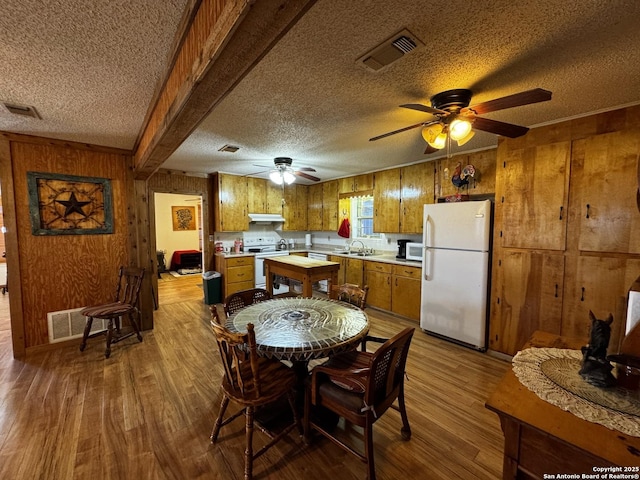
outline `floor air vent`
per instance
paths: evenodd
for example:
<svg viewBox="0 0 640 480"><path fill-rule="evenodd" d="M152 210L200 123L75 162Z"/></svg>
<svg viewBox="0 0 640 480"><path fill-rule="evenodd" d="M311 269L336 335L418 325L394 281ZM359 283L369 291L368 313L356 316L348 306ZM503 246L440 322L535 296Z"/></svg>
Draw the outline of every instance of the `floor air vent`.
<svg viewBox="0 0 640 480"><path fill-rule="evenodd" d="M358 59L356 63L371 71L378 72L389 65L420 46L425 45L406 29L393 36Z"/></svg>
<svg viewBox="0 0 640 480"><path fill-rule="evenodd" d="M82 337L87 318L79 313L84 307L80 308L47 313L49 337L49 342L54 343L76 338ZM91 333L106 330L107 320L94 319L92 326Z"/></svg>

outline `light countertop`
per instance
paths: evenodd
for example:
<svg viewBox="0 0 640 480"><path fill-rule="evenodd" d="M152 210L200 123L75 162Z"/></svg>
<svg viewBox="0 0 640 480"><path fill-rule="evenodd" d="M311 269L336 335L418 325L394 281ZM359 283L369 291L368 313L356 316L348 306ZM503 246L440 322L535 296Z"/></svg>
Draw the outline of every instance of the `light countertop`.
<svg viewBox="0 0 640 480"><path fill-rule="evenodd" d="M311 247L313 248L298 248L290 250L286 250L289 254L302 253L313 253L338 256L344 258L352 258L361 259L365 261L371 261L396 264L415 267L421 267L423 262L398 259L397 260L395 251L384 251L372 255L362 256L355 254L339 253L333 248ZM242 252L244 253L222 252L216 252L216 255L230 258L248 256L254 256L256 253Z"/></svg>

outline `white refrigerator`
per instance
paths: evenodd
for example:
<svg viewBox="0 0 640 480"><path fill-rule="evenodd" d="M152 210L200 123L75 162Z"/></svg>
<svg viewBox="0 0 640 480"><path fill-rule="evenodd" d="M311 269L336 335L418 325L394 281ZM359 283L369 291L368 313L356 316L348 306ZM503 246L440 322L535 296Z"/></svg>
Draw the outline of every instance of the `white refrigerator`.
<svg viewBox="0 0 640 480"><path fill-rule="evenodd" d="M486 350L488 289L492 206L490 200L424 205L423 230L423 255L420 326L426 332L482 351Z"/></svg>

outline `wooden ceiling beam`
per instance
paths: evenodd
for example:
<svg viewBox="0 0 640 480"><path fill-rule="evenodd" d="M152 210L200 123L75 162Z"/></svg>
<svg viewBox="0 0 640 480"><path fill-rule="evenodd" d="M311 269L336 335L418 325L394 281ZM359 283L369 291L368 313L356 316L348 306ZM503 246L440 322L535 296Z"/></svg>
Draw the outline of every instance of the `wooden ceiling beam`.
<svg viewBox="0 0 640 480"><path fill-rule="evenodd" d="M174 63L139 138L134 155L136 179L147 180L195 129L215 107L252 69L261 59L317 0L202 0L183 39Z"/></svg>

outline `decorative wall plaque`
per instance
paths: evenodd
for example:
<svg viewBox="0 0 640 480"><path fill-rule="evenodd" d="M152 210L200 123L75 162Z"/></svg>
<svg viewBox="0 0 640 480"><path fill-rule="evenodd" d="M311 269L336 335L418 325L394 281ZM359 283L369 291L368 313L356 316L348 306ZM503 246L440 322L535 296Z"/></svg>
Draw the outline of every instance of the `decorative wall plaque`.
<svg viewBox="0 0 640 480"><path fill-rule="evenodd" d="M113 221L111 184L110 179L37 172L27 172L29 203L32 231L34 235L113 234Z"/></svg>
<svg viewBox="0 0 640 480"><path fill-rule="evenodd" d="M172 222L174 231L179 231L196 230L196 224L195 207L191 206L172 206Z"/></svg>

